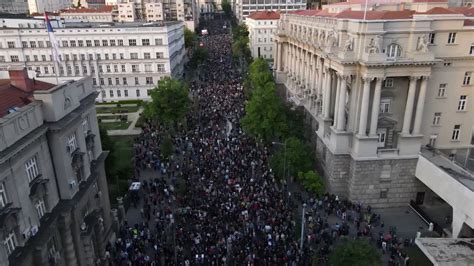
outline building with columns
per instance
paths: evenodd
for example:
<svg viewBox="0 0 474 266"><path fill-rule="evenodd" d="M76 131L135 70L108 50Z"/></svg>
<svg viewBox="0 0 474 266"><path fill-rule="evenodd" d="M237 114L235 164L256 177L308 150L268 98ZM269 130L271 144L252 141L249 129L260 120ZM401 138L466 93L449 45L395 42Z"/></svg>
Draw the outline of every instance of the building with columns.
<svg viewBox="0 0 474 266"><path fill-rule="evenodd" d="M101 23L66 23L60 28L55 28L55 35L59 45L59 62L53 61L48 35L45 28L30 29L13 27L1 29L0 52L0 71L6 72L10 66L26 66L30 72L36 73L36 79L54 83L56 79L55 72L58 68L59 81L64 81L72 79L76 80L88 75L92 76L93 87L100 92L97 101L111 101L131 99L150 99L149 91L156 86L158 80L166 76L181 77L183 72L184 42L184 22L166 22L142 23L134 22L132 23L110 23L105 25Z"/></svg>
<svg viewBox="0 0 474 266"><path fill-rule="evenodd" d="M453 223L453 235L459 235L464 225L474 229L474 205L462 205L460 199L450 201L443 197L438 183L430 183L430 176L448 172L443 178L474 180L472 173L473 157L470 152L473 148L474 108L469 99L473 98L474 46L471 39L474 34L473 10L468 8L451 9L436 7L424 12L411 10L391 11L362 11L346 10L334 13L327 10L307 10L282 15L276 39L276 81L286 89L287 99L306 111L307 122L313 127L314 143L318 161L324 170L330 191L354 201L378 207L394 207L405 206L412 200L418 204L429 203L440 200L450 203L459 223ZM450 158L451 168L441 165L442 159L433 162L435 156ZM464 182L461 190L468 188L466 197L472 197L474 192L470 182ZM430 149L429 163L425 162L425 149ZM425 163L420 170L420 162Z"/></svg>
<svg viewBox="0 0 474 266"><path fill-rule="evenodd" d="M9 68L9 79L0 79L0 238L0 265L34 266L39 265L95 265L98 259L104 259L106 246L112 234L112 221L104 163L107 153L102 150L95 108L95 99L98 94L92 85L92 79L88 77L56 85L39 81L29 77L25 68Z"/></svg>
<svg viewBox="0 0 474 266"><path fill-rule="evenodd" d="M232 4L233 11L238 21L243 22L252 12L265 11L278 11L282 13L293 12L299 10L305 10L307 2L306 0L257 0L235 0Z"/></svg>

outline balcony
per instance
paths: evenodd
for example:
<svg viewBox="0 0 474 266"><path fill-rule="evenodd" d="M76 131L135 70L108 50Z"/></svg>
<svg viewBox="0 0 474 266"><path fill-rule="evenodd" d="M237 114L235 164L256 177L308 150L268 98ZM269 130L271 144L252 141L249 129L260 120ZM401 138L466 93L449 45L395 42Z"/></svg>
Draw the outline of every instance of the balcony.
<svg viewBox="0 0 474 266"><path fill-rule="evenodd" d="M0 228L9 228L5 225L8 225L9 218L13 216L15 216L15 220L17 217L16 218L17 213L22 209L18 207L14 207L12 202L8 202L1 210L0 208Z"/></svg>

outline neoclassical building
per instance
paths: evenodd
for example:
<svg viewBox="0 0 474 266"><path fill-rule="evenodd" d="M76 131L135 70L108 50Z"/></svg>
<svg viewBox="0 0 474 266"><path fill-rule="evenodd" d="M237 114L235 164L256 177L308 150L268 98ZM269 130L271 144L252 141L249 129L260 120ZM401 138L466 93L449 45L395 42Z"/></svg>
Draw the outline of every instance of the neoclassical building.
<svg viewBox="0 0 474 266"><path fill-rule="evenodd" d="M453 159L468 162L473 159L469 152L473 146L473 104L469 101L473 97L474 47L474 24L473 9L465 8L450 9L437 7L423 11L402 10L398 11L365 11L344 10L333 14L326 10L306 10L282 15L276 40L276 82L285 86L288 100L304 108L315 133L314 140L318 160L324 170L330 191L356 201L378 207L405 206L411 200L422 202L434 196L433 189L415 177L421 148L434 148Z"/></svg>

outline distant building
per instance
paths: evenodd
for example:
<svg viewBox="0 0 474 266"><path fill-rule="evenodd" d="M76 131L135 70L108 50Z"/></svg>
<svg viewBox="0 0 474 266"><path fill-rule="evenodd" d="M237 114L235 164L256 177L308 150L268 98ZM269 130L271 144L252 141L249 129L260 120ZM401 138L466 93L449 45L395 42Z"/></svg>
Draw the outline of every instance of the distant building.
<svg viewBox="0 0 474 266"><path fill-rule="evenodd" d="M107 155L102 150L94 102L98 94L92 86L92 81L90 77L58 85L54 85L29 78L25 69L14 68L9 70L10 78L0 80L0 237L2 243L0 250L0 265L20 265L24 266L49 265L93 265L105 256L105 248L111 236L111 215L107 184L104 167L104 161Z"/></svg>
<svg viewBox="0 0 474 266"><path fill-rule="evenodd" d="M113 22L113 13L114 6L104 6L99 8L73 8L65 9L60 11L59 16L62 19L67 23L72 22Z"/></svg>
<svg viewBox="0 0 474 266"><path fill-rule="evenodd" d="M271 1L242 0L234 0L233 6L233 10L236 17L239 21L244 21L252 12L263 11L279 11L283 13L299 10L306 10L306 0L299 0L277 1L276 3Z"/></svg>
<svg viewBox="0 0 474 266"><path fill-rule="evenodd" d="M256 58L260 57L265 59L269 62L270 66L273 66L273 61L275 53L276 43L274 38L276 33L280 16L279 12L271 11L260 11L251 13L246 19L245 22L248 28L249 34L249 44L251 52L252 57Z"/></svg>
<svg viewBox="0 0 474 266"><path fill-rule="evenodd" d="M55 12L72 6L73 2L73 0L28 0L28 5L30 14L37 13L51 12Z"/></svg>
<svg viewBox="0 0 474 266"><path fill-rule="evenodd" d="M44 27L33 30L20 28L4 28L0 29L1 38L0 47L9 49L0 49L0 69L5 71L11 66L26 66L31 72L35 72L38 79L55 82L56 69L60 80L78 79L90 75L95 89L101 93L97 100L102 101L133 99L150 99L149 90L153 88L161 78L166 76L181 77L183 72L184 42L184 27L183 22L143 23L110 23L106 25L102 23L66 23L63 28L55 28L55 34L59 44L60 63L53 62L48 36Z"/></svg>
<svg viewBox="0 0 474 266"><path fill-rule="evenodd" d="M27 14L29 13L28 2L25 0L2 0L0 3L0 13L22 14Z"/></svg>

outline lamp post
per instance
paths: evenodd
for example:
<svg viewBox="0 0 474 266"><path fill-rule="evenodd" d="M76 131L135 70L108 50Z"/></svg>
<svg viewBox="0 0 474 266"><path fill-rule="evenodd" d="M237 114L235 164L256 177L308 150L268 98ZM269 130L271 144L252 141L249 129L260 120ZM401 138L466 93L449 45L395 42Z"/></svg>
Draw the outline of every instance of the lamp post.
<svg viewBox="0 0 474 266"><path fill-rule="evenodd" d="M289 201L288 188L289 184L288 177L286 169L287 161L286 157L287 153L287 142L286 139L284 143L276 142L272 142L273 145L280 145L284 146L284 157L283 172L284 176L283 177L285 181L285 196L287 200L287 204Z"/></svg>
<svg viewBox="0 0 474 266"><path fill-rule="evenodd" d="M302 208L302 215L301 228L300 245L300 250L301 254L303 252L304 238L305 217L305 213L306 203L303 203Z"/></svg>

